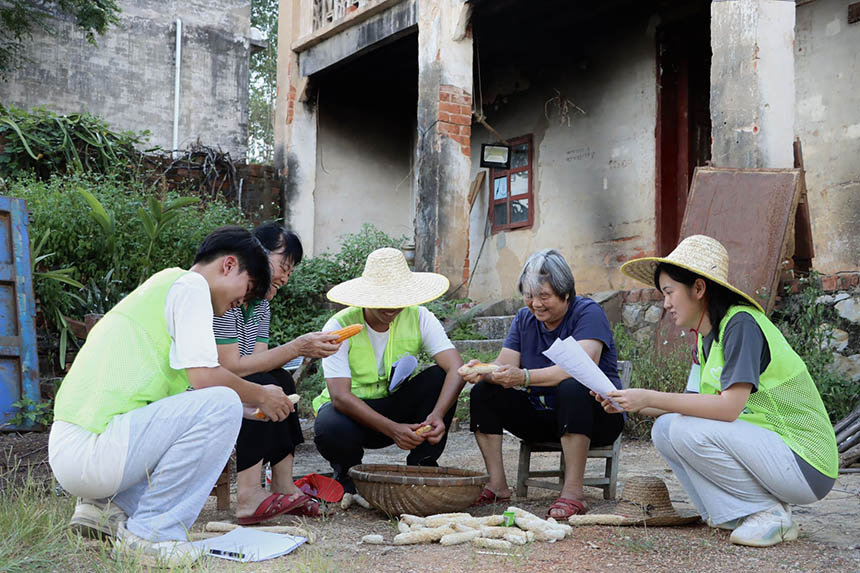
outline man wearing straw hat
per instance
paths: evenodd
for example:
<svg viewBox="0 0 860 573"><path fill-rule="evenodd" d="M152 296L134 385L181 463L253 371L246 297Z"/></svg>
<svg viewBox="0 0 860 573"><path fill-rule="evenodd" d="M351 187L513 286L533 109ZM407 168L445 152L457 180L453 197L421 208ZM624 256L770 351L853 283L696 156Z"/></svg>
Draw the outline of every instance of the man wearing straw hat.
<svg viewBox="0 0 860 573"><path fill-rule="evenodd" d="M824 497L834 485L839 466L834 432L820 395L803 361L789 345L780 331L765 315L758 302L728 282L728 251L716 240L701 234L685 238L667 258L648 257L627 262L620 270L629 277L657 287L664 295L664 307L679 326L692 329L697 337L697 352L686 394L668 393L636 388L608 393L623 410L659 416L652 429L653 443L668 462L702 517L712 526L732 530L732 543L763 547L798 538L798 531L789 504L809 504ZM608 400L600 400L607 411L617 411Z"/></svg>
<svg viewBox="0 0 860 573"><path fill-rule="evenodd" d="M358 334L344 341L335 355L322 359L327 388L313 401L315 415L315 443L322 456L331 463L335 476L347 493L355 493L355 487L348 475L348 469L361 462L365 448L382 448L393 443L409 452L406 462L410 465L435 466L444 449L457 398L464 384L457 370L464 363L437 318L421 304L434 300L446 292L449 284L447 278L436 273L410 272L401 250L383 247L369 254L362 276L337 285L328 292L328 299L349 306L329 319L323 330L328 332L352 325L364 327ZM409 379L421 350L432 356L436 364Z"/></svg>

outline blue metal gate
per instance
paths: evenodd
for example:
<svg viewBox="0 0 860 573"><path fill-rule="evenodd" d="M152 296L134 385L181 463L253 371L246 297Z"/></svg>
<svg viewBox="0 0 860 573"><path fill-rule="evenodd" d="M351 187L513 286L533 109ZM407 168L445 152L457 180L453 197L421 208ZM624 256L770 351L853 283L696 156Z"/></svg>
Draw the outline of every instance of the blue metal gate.
<svg viewBox="0 0 860 573"><path fill-rule="evenodd" d="M11 405L22 398L40 401L37 350L35 328L35 306L32 281L27 208L24 200L0 196L0 424L4 430L21 429L25 427L5 425L8 418L18 411Z"/></svg>

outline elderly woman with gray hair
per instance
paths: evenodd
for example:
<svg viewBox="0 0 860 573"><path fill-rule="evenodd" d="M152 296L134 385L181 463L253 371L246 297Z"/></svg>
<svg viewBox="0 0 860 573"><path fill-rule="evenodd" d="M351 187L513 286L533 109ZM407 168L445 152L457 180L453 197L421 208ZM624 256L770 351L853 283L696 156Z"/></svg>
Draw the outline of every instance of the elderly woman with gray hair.
<svg viewBox="0 0 860 573"><path fill-rule="evenodd" d="M542 354L557 339L572 336L614 384L621 389L617 368L617 354L608 319L597 302L576 295L573 276L568 264L557 250L547 249L532 254L526 262L519 277L518 288L526 306L518 311L491 372L463 375L468 382L476 383L471 392L471 428L484 458L490 480L476 504L505 503L511 495L505 476L502 455L502 431L507 430L522 439L530 441L561 441L566 470L561 495L549 508L546 516L561 519L588 511L582 484L589 446L610 445L622 431L623 415L606 413L590 396L588 390ZM474 359L466 367L476 367Z"/></svg>

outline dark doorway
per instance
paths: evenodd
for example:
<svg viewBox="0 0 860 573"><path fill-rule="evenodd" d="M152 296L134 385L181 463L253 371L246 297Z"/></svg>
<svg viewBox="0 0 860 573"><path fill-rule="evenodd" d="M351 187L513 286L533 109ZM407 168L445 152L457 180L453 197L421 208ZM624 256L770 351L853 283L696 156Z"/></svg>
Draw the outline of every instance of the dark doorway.
<svg viewBox="0 0 860 573"><path fill-rule="evenodd" d="M667 255L677 244L694 167L708 164L711 155L710 88L710 65L711 61L709 9L706 4L705 9L662 25L657 34L658 111L656 135L656 222L658 255Z"/></svg>

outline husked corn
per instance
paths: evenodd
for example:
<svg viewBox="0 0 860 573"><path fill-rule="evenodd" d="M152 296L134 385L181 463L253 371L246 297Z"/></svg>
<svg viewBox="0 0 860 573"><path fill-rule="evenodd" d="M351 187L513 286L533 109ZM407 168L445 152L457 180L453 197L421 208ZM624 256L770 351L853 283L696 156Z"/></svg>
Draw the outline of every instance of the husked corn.
<svg viewBox="0 0 860 573"><path fill-rule="evenodd" d="M383 536L378 534L372 534L362 537L362 542L368 544L383 544L384 542Z"/></svg>
<svg viewBox="0 0 860 573"><path fill-rule="evenodd" d="M570 516L568 523L573 526L596 525L621 525L627 518L621 515L599 514L587 515L574 515Z"/></svg>
<svg viewBox="0 0 860 573"><path fill-rule="evenodd" d="M401 514L401 520L411 526L417 524L424 525L426 518L404 513L405 514Z"/></svg>
<svg viewBox="0 0 860 573"><path fill-rule="evenodd" d="M499 539L504 538L505 535L511 531L511 528L506 527L492 526L482 526L480 532L481 530L481 537L488 538L497 538Z"/></svg>
<svg viewBox="0 0 860 573"><path fill-rule="evenodd" d="M364 497L357 493L353 495L353 501L362 507L366 509L371 509L371 505Z"/></svg>
<svg viewBox="0 0 860 573"><path fill-rule="evenodd" d="M344 510L348 509L351 505L353 501L353 494L349 493L344 493L344 494L340 503L341 508Z"/></svg>
<svg viewBox="0 0 860 573"><path fill-rule="evenodd" d="M253 526L254 530L305 537L310 545L316 541L316 534L312 531L301 527L291 526ZM233 523L212 521L207 523L203 529L208 532L226 533L240 526Z"/></svg>
<svg viewBox="0 0 860 573"><path fill-rule="evenodd" d="M481 534L480 530L473 529L468 531L458 532L444 535L440 540L440 544L446 546L465 543L480 536Z"/></svg>
<svg viewBox="0 0 860 573"><path fill-rule="evenodd" d="M500 525L504 523L504 516L500 515L489 515L481 518L477 518L481 525L492 526L496 526Z"/></svg>
<svg viewBox="0 0 860 573"><path fill-rule="evenodd" d="M516 530L514 531L510 531L503 536L503 539L515 545L524 545L534 540L535 537L533 532L529 531L522 531Z"/></svg>
<svg viewBox="0 0 860 573"><path fill-rule="evenodd" d="M424 525L428 527L435 527L462 522L474 519L469 513L449 513L447 514L437 514L426 517Z"/></svg>
<svg viewBox="0 0 860 573"><path fill-rule="evenodd" d="M500 550L509 550L513 547L510 542L503 539L472 538L472 543L475 547L482 548Z"/></svg>
<svg viewBox="0 0 860 573"><path fill-rule="evenodd" d="M408 533L401 533L395 536L393 542L396 545L401 545L422 543L438 541L445 535L456 532L451 527L445 526L433 528L426 528L416 531L412 531Z"/></svg>
<svg viewBox="0 0 860 573"><path fill-rule="evenodd" d="M507 511L513 512L517 518L534 519L541 521L545 521L543 519L534 514L520 508L513 506L508 506Z"/></svg>
<svg viewBox="0 0 860 573"><path fill-rule="evenodd" d="M473 527L472 524L466 523L453 523L453 529L458 532L475 531L480 530L480 526L476 527Z"/></svg>
<svg viewBox="0 0 860 573"><path fill-rule="evenodd" d="M404 522L399 520L398 525L398 529L399 533L409 533L410 531L410 526Z"/></svg>

